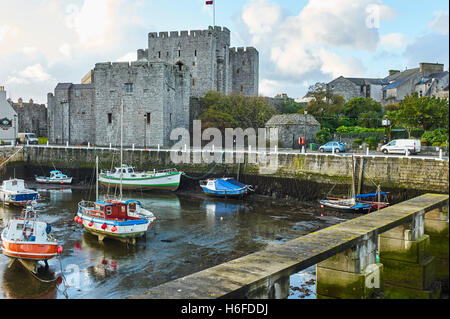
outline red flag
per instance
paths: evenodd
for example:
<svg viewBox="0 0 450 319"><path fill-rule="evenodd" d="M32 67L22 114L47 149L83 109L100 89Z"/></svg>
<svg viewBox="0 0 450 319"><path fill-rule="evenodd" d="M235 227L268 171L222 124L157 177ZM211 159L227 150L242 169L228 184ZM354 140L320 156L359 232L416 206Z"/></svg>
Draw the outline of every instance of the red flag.
<svg viewBox="0 0 450 319"><path fill-rule="evenodd" d="M215 1L211 0L210 1L206 1L206 5L213 5L213 2Z"/></svg>

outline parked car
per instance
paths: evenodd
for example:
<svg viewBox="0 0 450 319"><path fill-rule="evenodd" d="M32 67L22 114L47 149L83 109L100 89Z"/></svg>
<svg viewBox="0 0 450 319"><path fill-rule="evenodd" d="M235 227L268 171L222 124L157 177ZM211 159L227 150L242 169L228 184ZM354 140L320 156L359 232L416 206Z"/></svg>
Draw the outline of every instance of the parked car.
<svg viewBox="0 0 450 319"><path fill-rule="evenodd" d="M389 143L385 145L382 146L380 150L385 154L394 153L402 154L406 154L406 150L407 150L412 154L417 154L421 152L421 141L418 139L396 139L398 140L393 140Z"/></svg>
<svg viewBox="0 0 450 319"><path fill-rule="evenodd" d="M28 141L28 144L38 144L38 139L34 133L18 133L18 136L17 141L22 144L26 144Z"/></svg>
<svg viewBox="0 0 450 319"><path fill-rule="evenodd" d="M332 152L334 147L334 151L335 153L344 152L346 151L346 146L342 142L338 142L332 141L333 142L329 142L319 147L319 151L323 153L324 152Z"/></svg>

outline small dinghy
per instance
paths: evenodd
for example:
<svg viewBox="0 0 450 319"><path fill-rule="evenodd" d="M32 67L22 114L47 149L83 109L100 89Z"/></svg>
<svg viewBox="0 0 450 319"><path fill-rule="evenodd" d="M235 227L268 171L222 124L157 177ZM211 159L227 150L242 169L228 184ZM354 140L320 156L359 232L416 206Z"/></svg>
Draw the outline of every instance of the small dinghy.
<svg viewBox="0 0 450 319"><path fill-rule="evenodd" d="M363 214L372 212L381 209L385 208L389 206L389 202L382 202L373 199L379 196L386 196L388 193L382 192L380 193L365 194L357 195L349 199L337 198L328 198L320 201L321 207L326 208L337 211L344 212L363 213ZM364 199L368 199L372 197L372 200L361 200Z"/></svg>
<svg viewBox="0 0 450 319"><path fill-rule="evenodd" d="M227 197L242 197L254 191L251 186L242 183L233 178L222 178L218 179L211 179L205 180L200 182L200 186L204 192L206 194L210 196Z"/></svg>
<svg viewBox="0 0 450 319"><path fill-rule="evenodd" d="M69 177L58 170L54 170L50 172L50 176L49 177L39 176L35 176L35 178L36 182L40 183L53 184L71 184L72 182L72 177Z"/></svg>
<svg viewBox="0 0 450 319"><path fill-rule="evenodd" d="M0 199L4 204L11 205L24 206L30 201L35 201L39 199L39 194L37 191L25 188L24 180L20 179L11 179L9 180L5 180L0 187Z"/></svg>
<svg viewBox="0 0 450 319"><path fill-rule="evenodd" d="M22 215L18 218L10 220L6 228L2 231L1 236L2 244L1 246L3 254L12 259L12 262L18 259L28 268L32 271L37 265L37 261L44 261L47 268L48 266L47 261L62 253L62 247L51 236L51 226L45 222L38 220L36 212L31 202L29 202L22 212ZM27 267L32 264L34 268Z"/></svg>

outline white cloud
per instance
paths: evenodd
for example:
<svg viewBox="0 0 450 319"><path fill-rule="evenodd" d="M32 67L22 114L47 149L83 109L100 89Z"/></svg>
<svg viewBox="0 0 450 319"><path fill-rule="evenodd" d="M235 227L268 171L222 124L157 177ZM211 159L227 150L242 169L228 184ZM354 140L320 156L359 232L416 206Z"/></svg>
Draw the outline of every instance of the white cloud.
<svg viewBox="0 0 450 319"><path fill-rule="evenodd" d="M405 36L401 33L391 33L389 34L381 35L380 38L380 46L384 48L387 52L393 49L404 48L407 46L408 42Z"/></svg>
<svg viewBox="0 0 450 319"><path fill-rule="evenodd" d="M84 0L83 4L80 8L73 4L66 6L66 12L68 15L66 19L66 26L74 30L78 37L79 42L82 46L87 48L100 47L108 44L113 37L116 24L118 17L118 8L122 0Z"/></svg>
<svg viewBox="0 0 450 319"><path fill-rule="evenodd" d="M67 43L63 44L59 49L59 50L61 53L62 54L66 57L70 58L71 56L71 46Z"/></svg>
<svg viewBox="0 0 450 319"><path fill-rule="evenodd" d="M17 37L17 34L18 36L20 30L19 28L15 26L5 25L0 25L0 41Z"/></svg>
<svg viewBox="0 0 450 319"><path fill-rule="evenodd" d="M384 20L395 18L395 11L384 5L380 1L368 0L355 1L351 0L310 0L297 15L289 15L284 12L281 6L268 0L250 0L243 9L241 19L245 25L252 44L258 44L258 49L270 57L274 69L273 73L277 74L279 79L283 76L293 78L304 77L312 74L326 76L362 76L366 70L362 62L352 52L359 51L373 53L377 50L380 39L378 28L374 27ZM368 24L370 19L377 23ZM385 37L385 41L390 39Z"/></svg>
<svg viewBox="0 0 450 319"><path fill-rule="evenodd" d="M116 62L127 62L136 61L137 59L137 53L135 50L134 52L130 52L121 57L116 60Z"/></svg>
<svg viewBox="0 0 450 319"><path fill-rule="evenodd" d="M33 46L27 46L22 49L22 52L27 55L33 55L39 51L39 49L37 47Z"/></svg>
<svg viewBox="0 0 450 319"><path fill-rule="evenodd" d="M448 35L449 33L449 12L447 11L436 11L432 20L429 22L428 27L433 31L440 34L444 35Z"/></svg>
<svg viewBox="0 0 450 319"><path fill-rule="evenodd" d="M42 66L38 63L38 64L33 65L26 68L18 73L22 78L29 79L33 81L41 82L50 79L50 75L46 72L44 70Z"/></svg>

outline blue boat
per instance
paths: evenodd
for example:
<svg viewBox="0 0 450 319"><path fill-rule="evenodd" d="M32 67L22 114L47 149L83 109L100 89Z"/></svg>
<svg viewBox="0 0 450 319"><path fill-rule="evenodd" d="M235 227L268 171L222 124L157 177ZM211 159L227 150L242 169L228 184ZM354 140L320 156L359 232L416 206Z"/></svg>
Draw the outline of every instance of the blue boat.
<svg viewBox="0 0 450 319"><path fill-rule="evenodd" d="M251 186L242 183L233 178L221 178L219 179L211 179L200 181L200 186L204 192L206 194L210 196L227 197L242 197L254 191Z"/></svg>
<svg viewBox="0 0 450 319"><path fill-rule="evenodd" d="M30 201L35 201L39 199L39 194L36 190L26 189L24 184L24 180L20 179L11 179L9 180L4 180L0 189L0 200L9 205L13 205L24 206Z"/></svg>
<svg viewBox="0 0 450 319"><path fill-rule="evenodd" d="M320 201L321 207L326 208L337 211L344 212L363 213L369 213L381 209L385 208L389 206L389 202L378 202L377 200L378 196L382 196L386 197L387 193L385 192L364 194L354 196L348 199L338 198L328 198Z"/></svg>

